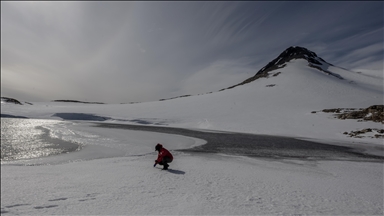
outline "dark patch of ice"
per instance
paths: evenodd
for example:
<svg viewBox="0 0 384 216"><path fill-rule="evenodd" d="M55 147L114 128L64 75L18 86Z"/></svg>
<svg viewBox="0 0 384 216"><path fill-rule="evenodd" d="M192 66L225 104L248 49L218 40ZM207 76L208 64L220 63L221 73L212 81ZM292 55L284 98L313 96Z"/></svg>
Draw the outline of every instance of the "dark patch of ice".
<svg viewBox="0 0 384 216"><path fill-rule="evenodd" d="M79 120L96 121L103 121L111 119L112 118L99 116L93 114L77 113L55 113L53 116L59 117L65 120Z"/></svg>
<svg viewBox="0 0 384 216"><path fill-rule="evenodd" d="M29 119L27 117L21 116L17 116L6 114L1 114L1 118L22 118Z"/></svg>
<svg viewBox="0 0 384 216"><path fill-rule="evenodd" d="M129 121L134 122L135 122L135 123L148 125L149 124L153 124L153 122L148 121L141 119L134 119Z"/></svg>

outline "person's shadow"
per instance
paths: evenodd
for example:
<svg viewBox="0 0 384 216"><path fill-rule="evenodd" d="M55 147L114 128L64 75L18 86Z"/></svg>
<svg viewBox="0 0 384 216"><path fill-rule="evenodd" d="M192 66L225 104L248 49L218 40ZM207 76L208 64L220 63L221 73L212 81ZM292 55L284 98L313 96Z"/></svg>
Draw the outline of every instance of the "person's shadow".
<svg viewBox="0 0 384 216"><path fill-rule="evenodd" d="M168 172L175 174L182 175L186 174L185 173L185 172L180 170L168 169Z"/></svg>

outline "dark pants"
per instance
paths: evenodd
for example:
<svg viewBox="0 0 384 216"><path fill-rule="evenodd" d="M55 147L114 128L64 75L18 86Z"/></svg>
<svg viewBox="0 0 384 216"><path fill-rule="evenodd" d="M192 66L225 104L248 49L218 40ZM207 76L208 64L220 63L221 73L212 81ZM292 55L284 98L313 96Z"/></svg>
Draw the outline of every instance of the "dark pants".
<svg viewBox="0 0 384 216"><path fill-rule="evenodd" d="M167 166L169 165L167 164L172 162L172 159L169 157L164 157L160 163L158 164L162 165Z"/></svg>

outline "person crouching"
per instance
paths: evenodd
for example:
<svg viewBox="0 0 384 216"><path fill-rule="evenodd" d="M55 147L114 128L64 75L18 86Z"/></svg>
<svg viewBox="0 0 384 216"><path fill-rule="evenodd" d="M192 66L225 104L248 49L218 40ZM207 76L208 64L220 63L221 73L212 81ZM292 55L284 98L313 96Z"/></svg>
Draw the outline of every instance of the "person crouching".
<svg viewBox="0 0 384 216"><path fill-rule="evenodd" d="M167 164L170 163L173 161L173 157L172 154L159 143L155 146L155 150L158 151L158 157L155 161L154 167L158 164L163 165L163 170L168 170L169 165Z"/></svg>

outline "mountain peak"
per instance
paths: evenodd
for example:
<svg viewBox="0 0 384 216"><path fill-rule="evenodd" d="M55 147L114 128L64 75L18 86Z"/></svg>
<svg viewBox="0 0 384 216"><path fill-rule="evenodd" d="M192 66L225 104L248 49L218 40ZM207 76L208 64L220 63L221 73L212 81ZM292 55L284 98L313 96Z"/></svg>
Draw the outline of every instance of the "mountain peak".
<svg viewBox="0 0 384 216"><path fill-rule="evenodd" d="M316 53L309 50L303 47L295 46L291 46L284 51L276 58L270 62L264 67L257 72L256 75L259 74L264 74L268 72L285 66L284 64L288 62L293 59L303 59L307 60L310 64L311 65L313 64L318 65L322 65L325 63L331 65L333 64L328 63L324 60L322 58L318 57Z"/></svg>
<svg viewBox="0 0 384 216"><path fill-rule="evenodd" d="M316 53L309 50L303 47L297 46L291 46L284 51L276 58L270 62L264 67L257 72L254 76L249 78L238 84L230 87L225 89L231 89L235 87L241 85L251 82L259 78L264 77L268 77L270 71L276 70L285 67L287 62L291 61L293 59L304 59L308 62L308 66L319 70L327 74L338 78L343 79L340 75L334 73L327 70L328 66L334 66L316 55ZM278 73L274 75L275 77Z"/></svg>

